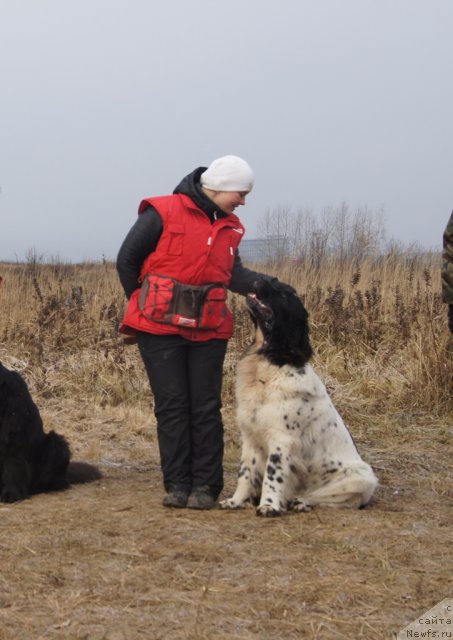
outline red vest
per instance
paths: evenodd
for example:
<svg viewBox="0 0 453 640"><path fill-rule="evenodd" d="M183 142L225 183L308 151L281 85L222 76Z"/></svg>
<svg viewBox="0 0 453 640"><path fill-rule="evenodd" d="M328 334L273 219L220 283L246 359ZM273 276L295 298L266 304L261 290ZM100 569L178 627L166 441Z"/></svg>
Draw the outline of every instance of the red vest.
<svg viewBox="0 0 453 640"><path fill-rule="evenodd" d="M229 285L237 249L245 229L234 213L218 219L212 225L206 214L194 204L189 196L179 194L146 199L140 204L139 215L150 205L156 209L162 219L163 230L156 249L145 260L142 266L140 280L147 274L155 274L172 278L185 284L200 285L215 283ZM120 331L127 334L137 330L157 334L178 334L190 340L201 341L216 338L229 339L233 332L233 321L231 313L225 304L218 310L220 323L216 329L196 329L155 322L144 316L139 307L138 301L140 290L136 289L130 298Z"/></svg>

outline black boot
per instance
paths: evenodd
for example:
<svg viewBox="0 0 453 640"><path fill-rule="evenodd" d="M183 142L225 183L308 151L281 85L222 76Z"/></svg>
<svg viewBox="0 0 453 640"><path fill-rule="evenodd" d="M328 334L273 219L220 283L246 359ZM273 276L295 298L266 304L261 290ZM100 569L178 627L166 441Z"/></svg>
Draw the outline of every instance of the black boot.
<svg viewBox="0 0 453 640"><path fill-rule="evenodd" d="M211 509L214 505L216 501L214 496L210 487L206 485L204 485L197 487L193 488L187 501L187 507L192 509L205 510Z"/></svg>
<svg viewBox="0 0 453 640"><path fill-rule="evenodd" d="M162 502L163 506L177 508L185 508L188 502L189 494L186 490L180 489L176 487L170 487L167 493L164 497Z"/></svg>

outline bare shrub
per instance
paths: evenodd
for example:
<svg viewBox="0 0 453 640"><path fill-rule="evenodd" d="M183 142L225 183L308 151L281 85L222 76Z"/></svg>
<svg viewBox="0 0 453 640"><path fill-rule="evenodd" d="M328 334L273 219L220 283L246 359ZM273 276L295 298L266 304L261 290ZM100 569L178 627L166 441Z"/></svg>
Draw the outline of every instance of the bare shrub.
<svg viewBox="0 0 453 640"><path fill-rule="evenodd" d="M382 210L374 211L366 207L359 207L353 212L346 203L341 203L338 207L325 207L318 218L310 209L300 208L294 211L288 207L281 207L267 211L259 223L258 231L261 238L278 241L285 253L279 252L279 262L289 258L318 269L326 259L334 259L338 263L354 260L359 261L367 257L381 253L385 246L386 237Z"/></svg>

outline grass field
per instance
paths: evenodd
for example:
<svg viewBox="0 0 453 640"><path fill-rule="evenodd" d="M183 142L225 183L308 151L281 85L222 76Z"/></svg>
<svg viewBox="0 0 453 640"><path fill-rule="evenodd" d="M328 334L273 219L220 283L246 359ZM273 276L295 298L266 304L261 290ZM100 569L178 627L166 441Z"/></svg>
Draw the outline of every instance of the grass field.
<svg viewBox="0 0 453 640"><path fill-rule="evenodd" d="M372 505L363 511L316 509L308 514L293 514L274 519L256 518L252 509L239 512L167 510L161 506L162 490L151 396L136 346L124 346L117 330L124 308L124 298L112 263L44 264L31 260L24 264L0 264L0 361L24 374L49 430L54 428L70 440L74 458L98 464L104 475L103 480L58 494L40 495L13 505L1 504L0 640L51 639L119 640L336 639L393 639L398 631L443 599L453 596L451 552L452 506L453 347L440 294L439 256L400 253L373 260L269 265L262 269L294 285L303 297L310 314L316 368L354 436L362 456L373 466L381 482ZM225 495L235 487L240 445L234 418L234 368L252 332L241 298L230 300L237 323L225 366L223 398L225 429Z"/></svg>

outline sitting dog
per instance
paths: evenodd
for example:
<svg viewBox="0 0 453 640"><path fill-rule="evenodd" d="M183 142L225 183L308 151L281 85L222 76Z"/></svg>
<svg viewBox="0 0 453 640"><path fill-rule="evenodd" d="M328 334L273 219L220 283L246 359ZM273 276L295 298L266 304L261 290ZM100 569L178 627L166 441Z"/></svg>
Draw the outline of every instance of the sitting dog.
<svg viewBox="0 0 453 640"><path fill-rule="evenodd" d="M70 462L71 456L69 446L65 438L53 431L45 433L40 413L30 394L27 385L19 373L9 370L0 363L0 501L10 503L24 499L36 493L67 489L71 483L89 482L100 478L101 474L96 467L82 462Z"/></svg>
<svg viewBox="0 0 453 640"><path fill-rule="evenodd" d="M309 363L312 353L309 338L308 313L293 288L282 283L262 282L256 284L256 293L247 295L246 302L255 326L255 340L238 365L236 391L237 417L242 439L241 463L235 495L219 503L222 509L237 509L249 504L257 505L257 516L277 516L288 510L307 511L316 505L357 508L364 507L370 500L377 485L377 479L370 466L361 459L350 433L332 403L324 385Z"/></svg>

